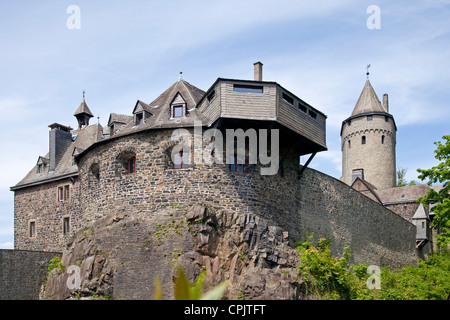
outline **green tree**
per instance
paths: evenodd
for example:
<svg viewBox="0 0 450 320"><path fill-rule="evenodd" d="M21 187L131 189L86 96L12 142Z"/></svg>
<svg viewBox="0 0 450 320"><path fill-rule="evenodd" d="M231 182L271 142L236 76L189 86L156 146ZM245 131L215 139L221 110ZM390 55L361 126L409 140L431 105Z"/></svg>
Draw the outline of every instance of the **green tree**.
<svg viewBox="0 0 450 320"><path fill-rule="evenodd" d="M399 187L408 186L417 185L417 183L415 180L407 181L406 178L407 169L403 168L402 168L397 171L397 185L395 186Z"/></svg>
<svg viewBox="0 0 450 320"><path fill-rule="evenodd" d="M438 192L432 189L428 190L425 196L419 198L417 201L426 205L435 204L431 209L431 210L435 215L431 226L439 231L437 238L436 244L441 247L446 246L450 244L450 199L449 195L450 187L450 135L443 136L443 142L439 141L434 143L437 147L435 151L435 158L441 162L438 165L426 170L422 169L416 170L420 173L419 178L422 180L429 179L428 184L442 183L442 188Z"/></svg>

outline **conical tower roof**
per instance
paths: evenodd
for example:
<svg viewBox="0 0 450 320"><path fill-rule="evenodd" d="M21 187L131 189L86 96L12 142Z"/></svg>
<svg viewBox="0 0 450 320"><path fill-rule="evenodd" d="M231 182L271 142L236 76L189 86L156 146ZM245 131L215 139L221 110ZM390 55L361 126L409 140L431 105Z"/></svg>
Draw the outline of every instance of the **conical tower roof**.
<svg viewBox="0 0 450 320"><path fill-rule="evenodd" d="M369 80L367 79L363 89L354 109L351 116L353 116L364 113L371 112L388 112L379 100Z"/></svg>
<svg viewBox="0 0 450 320"><path fill-rule="evenodd" d="M93 115L87 105L83 96L83 100L80 105L75 112L74 115L75 116L85 113L84 114L90 115L88 116L93 117Z"/></svg>

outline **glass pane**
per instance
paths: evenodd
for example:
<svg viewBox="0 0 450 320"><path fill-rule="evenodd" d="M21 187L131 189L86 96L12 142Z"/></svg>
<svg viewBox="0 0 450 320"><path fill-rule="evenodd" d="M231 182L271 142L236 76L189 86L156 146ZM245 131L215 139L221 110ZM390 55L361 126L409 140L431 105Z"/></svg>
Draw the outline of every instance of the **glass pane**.
<svg viewBox="0 0 450 320"><path fill-rule="evenodd" d="M177 117L182 117L183 115L183 107L181 106L174 106L173 109L173 114L174 112L173 116L174 118Z"/></svg>

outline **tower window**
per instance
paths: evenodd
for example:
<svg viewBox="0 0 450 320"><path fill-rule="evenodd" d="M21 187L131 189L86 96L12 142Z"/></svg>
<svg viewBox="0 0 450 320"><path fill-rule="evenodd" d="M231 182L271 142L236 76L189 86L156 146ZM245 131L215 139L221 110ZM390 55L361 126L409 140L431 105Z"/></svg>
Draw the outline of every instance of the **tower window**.
<svg viewBox="0 0 450 320"><path fill-rule="evenodd" d="M288 95L284 93L282 93L282 99L289 104L292 105L294 104L294 99Z"/></svg>
<svg viewBox="0 0 450 320"><path fill-rule="evenodd" d="M387 116L385 116L385 122L388 122L389 121L389 117Z"/></svg>
<svg viewBox="0 0 450 320"><path fill-rule="evenodd" d="M233 91L237 92L254 93L263 93L263 86L247 85L234 84L233 87Z"/></svg>
<svg viewBox="0 0 450 320"><path fill-rule="evenodd" d="M362 136L361 141L362 144L366 144L366 136Z"/></svg>
<svg viewBox="0 0 450 320"><path fill-rule="evenodd" d="M381 137L381 143L384 144L385 138L385 137L383 134Z"/></svg>
<svg viewBox="0 0 450 320"><path fill-rule="evenodd" d="M244 172L244 165L242 159L236 155L234 155L231 159L230 170L236 172Z"/></svg>
<svg viewBox="0 0 450 320"><path fill-rule="evenodd" d="M127 172L130 173L135 173L136 171L136 157L130 157L132 158L128 159L127 164Z"/></svg>
<svg viewBox="0 0 450 320"><path fill-rule="evenodd" d="M64 187L64 200L66 201L70 199L70 187L71 186L67 185L65 186Z"/></svg>
<svg viewBox="0 0 450 320"><path fill-rule="evenodd" d="M352 141L348 140L348 147L350 150L351 146L351 142Z"/></svg>
<svg viewBox="0 0 450 320"><path fill-rule="evenodd" d="M174 155L173 168L176 169L181 169L188 168L189 166L189 153L183 152L183 150L181 150L181 151L175 154Z"/></svg>
<svg viewBox="0 0 450 320"><path fill-rule="evenodd" d="M29 237L31 238L35 238L35 232L36 230L35 225L35 221L31 221L29 224Z"/></svg>
<svg viewBox="0 0 450 320"><path fill-rule="evenodd" d="M372 121L373 120L373 116L372 115L368 115L367 117L367 121Z"/></svg>
<svg viewBox="0 0 450 320"><path fill-rule="evenodd" d="M67 217L63 219L63 231L64 235L68 235L70 232L70 219L71 218Z"/></svg>

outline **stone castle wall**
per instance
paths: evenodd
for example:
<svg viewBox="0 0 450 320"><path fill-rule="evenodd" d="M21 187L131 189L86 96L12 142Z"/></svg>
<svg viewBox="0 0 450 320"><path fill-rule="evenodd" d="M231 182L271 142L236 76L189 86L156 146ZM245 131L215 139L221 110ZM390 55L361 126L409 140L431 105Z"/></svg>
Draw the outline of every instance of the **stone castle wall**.
<svg viewBox="0 0 450 320"><path fill-rule="evenodd" d="M0 250L0 300L37 300L39 296L39 292L47 277L48 267L50 260L56 256L61 255L60 253L46 252L38 252L18 250Z"/></svg>
<svg viewBox="0 0 450 320"><path fill-rule="evenodd" d="M20 250L51 251L61 252L64 245L70 237L71 233L65 235L63 226L64 218L70 217L70 230L75 230L80 228L80 204L79 181L77 177L73 179L65 179L20 189L15 191L15 199L14 203L15 209L14 235L15 241L15 249ZM58 198L58 187L70 186L70 194L69 199L61 201ZM35 237L30 237L30 223L35 222Z"/></svg>

